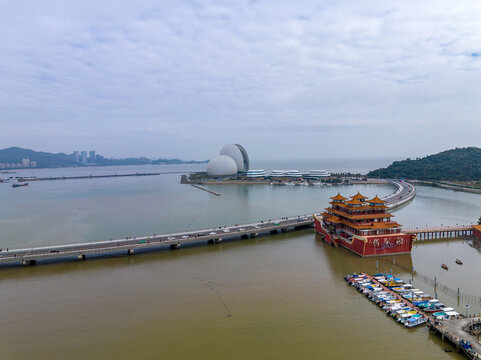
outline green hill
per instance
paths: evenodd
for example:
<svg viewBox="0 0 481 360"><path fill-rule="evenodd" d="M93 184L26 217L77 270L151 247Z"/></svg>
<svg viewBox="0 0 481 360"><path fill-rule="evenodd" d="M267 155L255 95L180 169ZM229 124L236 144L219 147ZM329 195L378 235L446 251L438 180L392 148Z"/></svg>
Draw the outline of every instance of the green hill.
<svg viewBox="0 0 481 360"><path fill-rule="evenodd" d="M0 164L22 163L22 159L28 159L36 162L36 168L78 167L76 166L90 166L93 164L84 164L76 162L72 154L56 153L38 152L33 150L16 147L12 147L0 150ZM163 164L167 165L172 164L198 164L205 163L208 161L185 161L178 159L163 159L151 160L146 157L117 159L106 158L97 154L95 165L98 166L136 165L153 164Z"/></svg>
<svg viewBox="0 0 481 360"><path fill-rule="evenodd" d="M72 156L62 153L55 154L51 153L43 152L38 152L33 150L16 147L9 148L0 150L0 163L21 163L22 159L28 159L31 161L36 161L37 165L36 168L45 168L62 167L79 166L74 160Z"/></svg>
<svg viewBox="0 0 481 360"><path fill-rule="evenodd" d="M409 159L394 162L386 168L377 169L372 171L367 174L368 177L393 178L402 178L426 180L476 181L481 180L481 149L476 147L466 147L453 149L413 160Z"/></svg>

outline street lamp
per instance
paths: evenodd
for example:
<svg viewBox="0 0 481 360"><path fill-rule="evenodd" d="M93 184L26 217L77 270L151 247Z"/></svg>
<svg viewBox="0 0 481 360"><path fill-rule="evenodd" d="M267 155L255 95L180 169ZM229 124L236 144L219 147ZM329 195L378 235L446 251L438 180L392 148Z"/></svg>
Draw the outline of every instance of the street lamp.
<svg viewBox="0 0 481 360"><path fill-rule="evenodd" d="M468 308L471 306L467 304L465 305L466 311L466 319L468 316Z"/></svg>

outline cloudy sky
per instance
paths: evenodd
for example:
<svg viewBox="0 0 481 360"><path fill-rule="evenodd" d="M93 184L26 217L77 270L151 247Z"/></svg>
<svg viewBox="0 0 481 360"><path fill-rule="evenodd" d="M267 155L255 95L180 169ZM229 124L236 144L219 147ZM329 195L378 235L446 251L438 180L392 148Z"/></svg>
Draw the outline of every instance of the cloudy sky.
<svg viewBox="0 0 481 360"><path fill-rule="evenodd" d="M457 146L481 146L481 3L474 1L357 1L329 0L299 1L268 0L250 1L91 0L74 1L0 0L0 148L18 146L53 152L92 149L107 156L180 157L186 159L209 159L227 142L242 143L252 158L265 159L292 158L393 157L421 156Z"/></svg>

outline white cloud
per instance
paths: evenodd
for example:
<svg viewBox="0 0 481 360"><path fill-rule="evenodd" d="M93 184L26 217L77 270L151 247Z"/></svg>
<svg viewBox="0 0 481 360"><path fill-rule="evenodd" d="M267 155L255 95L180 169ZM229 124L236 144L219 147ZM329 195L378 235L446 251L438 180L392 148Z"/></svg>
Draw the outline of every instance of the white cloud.
<svg viewBox="0 0 481 360"><path fill-rule="evenodd" d="M396 2L314 1L293 2L289 1L229 2L203 1L69 2L48 0L44 2L0 2L0 126L0 143L57 151L71 151L59 137L75 138L78 143L71 147L86 145L108 155L179 155L185 157L209 157L226 138L254 147L264 138L265 150L260 149L258 156L306 156L321 143L326 143L324 154L328 158L334 150L346 156L355 151L357 155L373 156L381 149L389 155L411 155L437 150L440 142L446 146L479 145L481 90L480 4L470 1L400 1ZM406 127L413 128L409 135L415 145L409 148L401 136L391 136L392 132L406 134ZM337 150L333 136L349 139L350 145ZM420 141L433 126L437 127L438 138ZM381 140L375 145L367 143L364 138L372 135ZM287 149L282 144L288 142L300 143L299 147ZM454 121L464 125L454 130L449 126ZM163 139L157 143L150 140L153 135Z"/></svg>

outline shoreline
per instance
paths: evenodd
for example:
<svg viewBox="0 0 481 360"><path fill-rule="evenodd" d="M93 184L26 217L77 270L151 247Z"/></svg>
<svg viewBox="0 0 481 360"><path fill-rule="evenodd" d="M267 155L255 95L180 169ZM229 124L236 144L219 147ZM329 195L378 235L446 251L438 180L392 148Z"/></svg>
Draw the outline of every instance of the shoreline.
<svg viewBox="0 0 481 360"><path fill-rule="evenodd" d="M443 188L445 189L449 189L457 191L469 192L470 193L481 194L481 189L479 189L468 187L460 186L452 184L447 184L434 181L418 180L409 180L409 182L417 184Z"/></svg>

